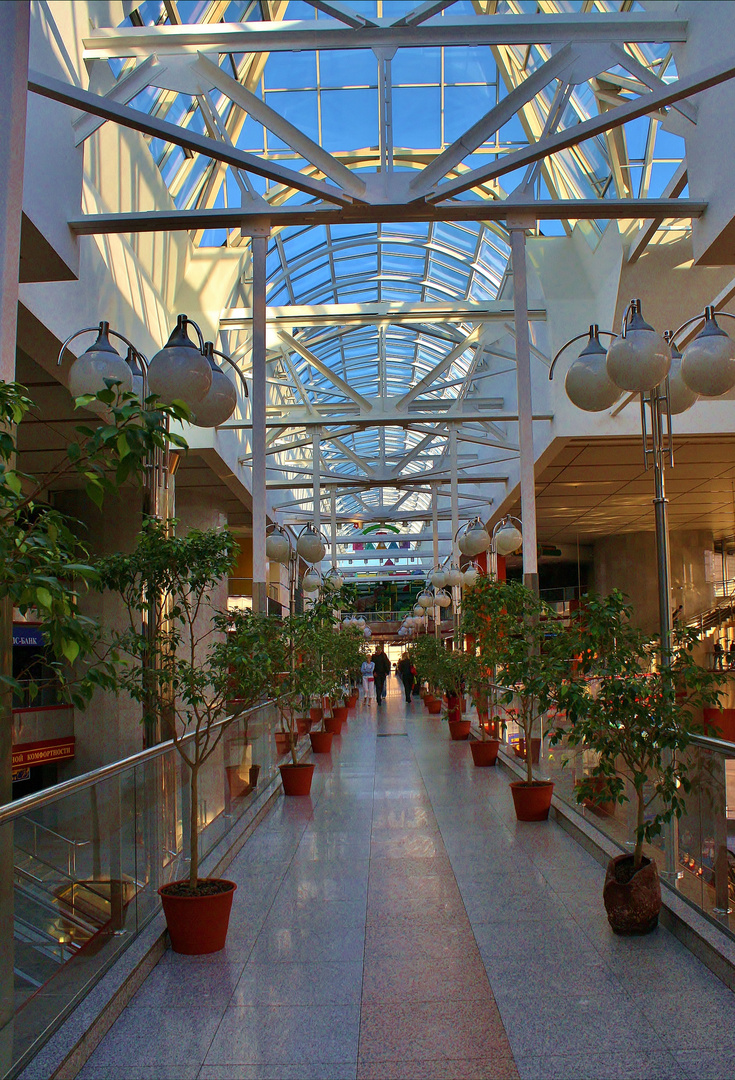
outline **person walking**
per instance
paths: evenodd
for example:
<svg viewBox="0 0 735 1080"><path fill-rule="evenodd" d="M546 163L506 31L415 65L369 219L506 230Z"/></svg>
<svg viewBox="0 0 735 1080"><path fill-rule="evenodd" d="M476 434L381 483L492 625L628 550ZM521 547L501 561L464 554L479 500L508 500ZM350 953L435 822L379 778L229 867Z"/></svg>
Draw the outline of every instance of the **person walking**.
<svg viewBox="0 0 735 1080"><path fill-rule="evenodd" d="M386 680L391 668L390 662L385 652L382 644L379 644L372 658L374 669L374 680L376 700L377 704L381 705L385 695Z"/></svg>
<svg viewBox="0 0 735 1080"><path fill-rule="evenodd" d="M372 697L372 690L374 683L374 664L372 660L364 660L361 666L361 670L363 690L363 704L371 702Z"/></svg>
<svg viewBox="0 0 735 1080"><path fill-rule="evenodd" d="M724 656L724 652L723 647L720 641L716 640L714 644L714 670L724 670L723 660Z"/></svg>
<svg viewBox="0 0 735 1080"><path fill-rule="evenodd" d="M412 697L411 697L416 670L408 654L404 652L399 661L397 666L397 670L403 684L406 702L411 703Z"/></svg>

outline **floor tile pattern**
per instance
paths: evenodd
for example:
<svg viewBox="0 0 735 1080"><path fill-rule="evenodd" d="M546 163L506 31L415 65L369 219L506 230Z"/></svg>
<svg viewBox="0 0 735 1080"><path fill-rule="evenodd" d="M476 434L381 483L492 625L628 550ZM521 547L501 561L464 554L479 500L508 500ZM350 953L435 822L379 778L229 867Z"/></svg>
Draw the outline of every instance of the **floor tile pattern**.
<svg viewBox="0 0 735 1080"><path fill-rule="evenodd" d="M196 959L167 952L79 1074L80 1080L499 1080L722 1080L735 1076L735 997L663 928L643 939L620 939L610 933L601 904L602 869L557 826L516 823L503 770L473 768L467 744L449 742L446 726L391 687L385 706L358 707L329 757L319 756L311 798L278 801L227 872L238 884L226 950Z"/></svg>

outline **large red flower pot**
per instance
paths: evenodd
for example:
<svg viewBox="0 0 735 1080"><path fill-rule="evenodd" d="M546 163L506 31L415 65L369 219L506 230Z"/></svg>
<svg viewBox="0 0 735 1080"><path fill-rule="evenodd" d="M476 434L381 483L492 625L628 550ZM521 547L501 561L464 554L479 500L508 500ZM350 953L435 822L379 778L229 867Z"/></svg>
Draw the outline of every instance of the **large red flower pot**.
<svg viewBox="0 0 735 1080"><path fill-rule="evenodd" d="M312 722L311 717L300 717L296 719L297 730L300 737L309 733Z"/></svg>
<svg viewBox="0 0 735 1080"><path fill-rule="evenodd" d="M234 882L223 879L201 879L200 887L220 887L219 891L201 895L171 895L170 891L186 885L186 881L173 882L159 889L172 947L175 952L191 955L201 955L221 951L225 946L233 897L237 886Z"/></svg>
<svg viewBox="0 0 735 1080"><path fill-rule="evenodd" d="M310 794L315 763L299 763L279 765L285 796L306 796Z"/></svg>
<svg viewBox="0 0 735 1080"><path fill-rule="evenodd" d="M313 753L325 754L331 751L333 737L333 733L329 731L311 731L310 736L311 745Z"/></svg>
<svg viewBox="0 0 735 1080"><path fill-rule="evenodd" d="M452 720L450 712L449 728L450 732L450 736L453 741L459 741L468 739L472 723L468 720Z"/></svg>
<svg viewBox="0 0 735 1080"><path fill-rule="evenodd" d="M332 716L325 718L324 723L325 730L330 733L340 735L344 721L338 718L333 714Z"/></svg>
<svg viewBox="0 0 735 1080"><path fill-rule="evenodd" d="M656 863L644 857L639 871L633 872L633 854L623 854L613 858L608 864L603 891L603 898L609 922L614 932L623 935L645 934L654 929L657 925L662 902L659 876Z"/></svg>
<svg viewBox="0 0 735 1080"><path fill-rule="evenodd" d="M528 822L544 821L548 818L554 786L553 782L541 781L519 781L510 784L517 820Z"/></svg>
<svg viewBox="0 0 735 1080"><path fill-rule="evenodd" d="M496 765L499 747L499 740L492 739L484 741L474 740L470 744L474 765L477 767L487 767Z"/></svg>
<svg viewBox="0 0 735 1080"><path fill-rule="evenodd" d="M333 718L344 723L348 717L348 707L344 706L333 706L332 713Z"/></svg>
<svg viewBox="0 0 735 1080"><path fill-rule="evenodd" d="M349 711L355 708L357 704L358 698L358 693L351 693L347 700L347 704Z"/></svg>
<svg viewBox="0 0 735 1080"><path fill-rule="evenodd" d="M428 702L427 705L428 710L431 715L437 715L441 713L442 704L440 699L431 698Z"/></svg>
<svg viewBox="0 0 735 1080"><path fill-rule="evenodd" d="M315 706L310 708L310 716L313 722L320 722L323 717L323 708L320 706Z"/></svg>

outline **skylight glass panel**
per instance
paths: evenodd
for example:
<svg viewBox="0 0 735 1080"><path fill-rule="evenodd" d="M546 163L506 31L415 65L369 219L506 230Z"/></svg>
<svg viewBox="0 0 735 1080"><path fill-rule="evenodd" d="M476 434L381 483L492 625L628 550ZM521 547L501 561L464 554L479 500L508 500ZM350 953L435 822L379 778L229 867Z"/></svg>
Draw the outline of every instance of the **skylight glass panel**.
<svg viewBox="0 0 735 1080"><path fill-rule="evenodd" d="M322 146L331 152L354 149L376 145L378 128L378 102L377 89L354 89L321 91L321 106Z"/></svg>
<svg viewBox="0 0 735 1080"><path fill-rule="evenodd" d="M340 89L347 87L377 87L378 70L376 57L370 49L350 49L348 50L327 50L319 52L319 70L322 87L326 89Z"/></svg>
<svg viewBox="0 0 735 1080"><path fill-rule="evenodd" d="M290 90L286 91L266 91L265 99L267 104L282 117L315 142L319 140L318 119L318 106L317 95L315 91L303 91ZM288 144L269 131L267 137L269 149L288 149Z"/></svg>

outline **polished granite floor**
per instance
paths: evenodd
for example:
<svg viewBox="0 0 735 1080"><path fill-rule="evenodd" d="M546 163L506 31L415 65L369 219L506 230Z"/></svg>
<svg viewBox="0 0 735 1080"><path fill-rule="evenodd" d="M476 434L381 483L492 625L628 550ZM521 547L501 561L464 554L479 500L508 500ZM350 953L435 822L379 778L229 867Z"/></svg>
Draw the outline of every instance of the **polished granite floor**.
<svg viewBox="0 0 735 1080"><path fill-rule="evenodd" d="M601 902L603 870L555 824L516 824L504 770L473 768L467 743L450 743L446 725L429 718L419 703L406 706L395 684L384 707L359 706L328 757L319 757L310 799L279 799L227 872L237 884L227 948L203 959L167 953L80 1072L80 1080L400 1080L511 1080L662 1080L675 1077L720 1080L735 1076L735 1000L732 993L663 928L642 939L617 939L608 928Z"/></svg>

